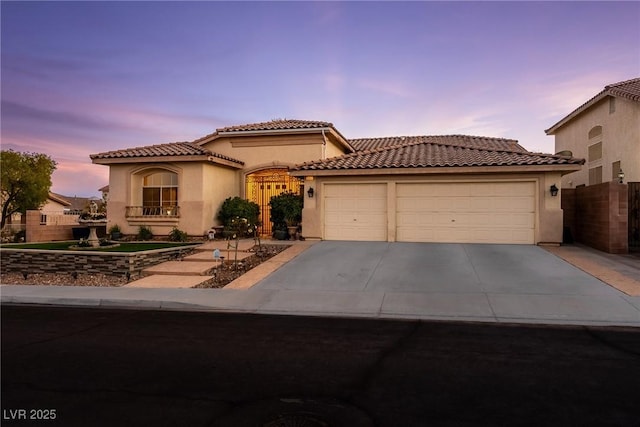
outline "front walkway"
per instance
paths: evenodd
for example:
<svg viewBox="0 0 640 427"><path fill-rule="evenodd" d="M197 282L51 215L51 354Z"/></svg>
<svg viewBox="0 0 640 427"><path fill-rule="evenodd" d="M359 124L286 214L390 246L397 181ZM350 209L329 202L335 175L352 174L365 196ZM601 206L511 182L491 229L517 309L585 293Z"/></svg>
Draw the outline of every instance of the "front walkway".
<svg viewBox="0 0 640 427"><path fill-rule="evenodd" d="M242 260L255 254L249 250L254 248L256 242L252 239L243 239L238 241L237 253L232 249L227 247L227 241L221 240L210 241L198 246L193 254L189 255L178 261L168 261L148 268L143 271L140 279L128 283L123 287L138 288L192 288L214 278L211 274L212 269L220 266L221 262L214 259L214 250L219 249L221 257L227 260ZM295 249L287 250L264 262L241 276L226 286L235 289L245 289L252 286L301 252L308 247L310 243L296 242ZM275 244L271 240L263 244Z"/></svg>

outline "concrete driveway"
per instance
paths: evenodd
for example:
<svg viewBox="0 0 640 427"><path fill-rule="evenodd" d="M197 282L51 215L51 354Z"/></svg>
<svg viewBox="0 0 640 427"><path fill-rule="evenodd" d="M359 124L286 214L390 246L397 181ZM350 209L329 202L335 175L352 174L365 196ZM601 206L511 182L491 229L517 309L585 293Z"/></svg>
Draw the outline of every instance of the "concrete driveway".
<svg viewBox="0 0 640 427"><path fill-rule="evenodd" d="M334 242L324 241L316 244L255 285L253 289L284 291L277 308L286 309L286 291L292 291L290 297L304 299L290 303L320 304L325 293L344 294L345 304L362 304L365 311L368 297L373 305L382 298L379 314L383 316L432 316L442 318L491 318L503 320L554 321L614 322L625 324L638 324L640 320L640 297L631 297L606 284L539 247L527 245L451 244L366 242Z"/></svg>

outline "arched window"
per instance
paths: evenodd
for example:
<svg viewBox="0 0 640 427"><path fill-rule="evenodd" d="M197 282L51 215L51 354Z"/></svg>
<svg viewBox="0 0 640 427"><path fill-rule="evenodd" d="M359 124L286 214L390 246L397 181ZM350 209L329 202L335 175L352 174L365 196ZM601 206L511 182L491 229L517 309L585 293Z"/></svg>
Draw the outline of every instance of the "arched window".
<svg viewBox="0 0 640 427"><path fill-rule="evenodd" d="M176 173L170 172L159 172L148 175L143 178L143 209L145 215L170 215L175 214L175 209L178 204L178 177Z"/></svg>
<svg viewBox="0 0 640 427"><path fill-rule="evenodd" d="M595 137L603 135L602 134L602 126L595 126L589 131L588 138L591 139L595 138Z"/></svg>

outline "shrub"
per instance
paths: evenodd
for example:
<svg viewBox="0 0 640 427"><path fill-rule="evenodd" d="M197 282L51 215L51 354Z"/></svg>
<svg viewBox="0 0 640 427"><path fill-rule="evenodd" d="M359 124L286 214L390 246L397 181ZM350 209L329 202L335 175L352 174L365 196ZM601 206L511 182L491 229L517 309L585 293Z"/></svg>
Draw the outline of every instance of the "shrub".
<svg viewBox="0 0 640 427"><path fill-rule="evenodd" d="M271 220L274 230L281 229L286 229L287 225L292 226L296 225L302 220L303 196L291 192L286 192L272 197L269 203L271 207Z"/></svg>
<svg viewBox="0 0 640 427"><path fill-rule="evenodd" d="M137 234L138 240L152 240L153 238L153 233L150 226L144 225L140 225L138 229L138 233Z"/></svg>
<svg viewBox="0 0 640 427"><path fill-rule="evenodd" d="M172 231L169 233L168 237L169 241L180 242L186 242L188 239L188 234L185 232L181 230L176 227L173 227Z"/></svg>
<svg viewBox="0 0 640 427"><path fill-rule="evenodd" d="M115 224L111 227L110 227L108 232L109 234L116 233L120 233L121 231L121 230L118 224Z"/></svg>
<svg viewBox="0 0 640 427"><path fill-rule="evenodd" d="M227 198L223 203L217 217L220 222L224 225L224 230L223 235L227 237L243 237L252 236L254 231L259 222L260 209L259 205L251 201L242 199L238 196L233 198Z"/></svg>
<svg viewBox="0 0 640 427"><path fill-rule="evenodd" d="M234 221L238 218L245 218L249 224L257 224L259 220L260 208L257 203L237 197L230 197L224 201L216 218L226 227L232 227L232 221Z"/></svg>

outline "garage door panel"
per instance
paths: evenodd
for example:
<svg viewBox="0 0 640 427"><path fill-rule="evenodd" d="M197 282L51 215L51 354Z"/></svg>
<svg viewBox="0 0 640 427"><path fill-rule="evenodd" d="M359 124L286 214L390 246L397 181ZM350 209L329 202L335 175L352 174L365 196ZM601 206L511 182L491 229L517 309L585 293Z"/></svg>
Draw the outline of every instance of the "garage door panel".
<svg viewBox="0 0 640 427"><path fill-rule="evenodd" d="M324 239L330 240L387 241L387 207L386 184L325 184L324 189Z"/></svg>
<svg viewBox="0 0 640 427"><path fill-rule="evenodd" d="M398 241L411 242L430 242L453 243L468 243L471 241L475 243L491 243L530 244L533 237L533 231L523 230L509 230L481 229L465 230L453 228L424 228L409 232L403 231L398 234Z"/></svg>
<svg viewBox="0 0 640 427"><path fill-rule="evenodd" d="M480 183L444 183L398 184L396 188L397 201L396 206L396 237L398 241L425 242L529 243L534 243L535 199L535 186L534 182L492 183Z"/></svg>

